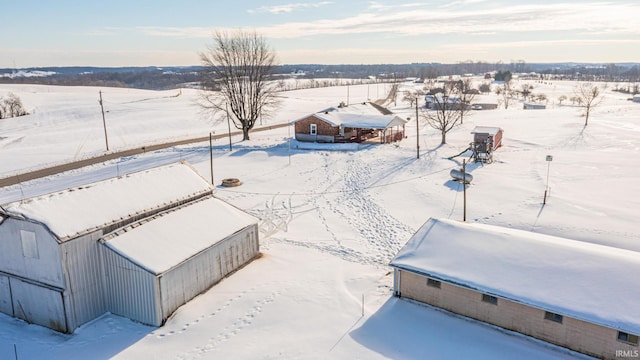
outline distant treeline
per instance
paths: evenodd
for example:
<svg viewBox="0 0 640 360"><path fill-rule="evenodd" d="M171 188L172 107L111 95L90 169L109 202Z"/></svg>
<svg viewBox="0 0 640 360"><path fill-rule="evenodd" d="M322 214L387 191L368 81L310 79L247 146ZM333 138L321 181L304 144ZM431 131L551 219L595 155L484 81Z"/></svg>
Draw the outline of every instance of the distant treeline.
<svg viewBox="0 0 640 360"><path fill-rule="evenodd" d="M276 67L274 77L278 79L294 76L299 79L375 79L385 81L399 81L406 78L434 79L440 76L472 74L477 75L500 72L523 73L535 73L539 78L599 80L599 81L636 82L640 81L640 63L604 64L588 64L570 63L540 64L517 61L510 63L494 63L469 61L452 64L430 63L359 65L329 65L315 64L283 65ZM51 67L20 69L0 69L0 83L37 84L75 86L97 86L120 87L160 90L184 87L198 87L200 66L189 66L185 67L130 67L112 68L90 67ZM26 76L36 72L51 74L46 76Z"/></svg>

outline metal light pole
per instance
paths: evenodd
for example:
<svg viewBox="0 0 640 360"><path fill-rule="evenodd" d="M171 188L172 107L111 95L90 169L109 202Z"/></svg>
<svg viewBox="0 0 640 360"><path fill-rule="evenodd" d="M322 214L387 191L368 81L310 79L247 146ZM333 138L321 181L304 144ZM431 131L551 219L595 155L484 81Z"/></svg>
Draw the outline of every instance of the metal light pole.
<svg viewBox="0 0 640 360"><path fill-rule="evenodd" d="M550 164L553 159L553 157L552 155L548 155L547 154L546 159L548 166L547 173L545 190L544 194L543 205L546 205L546 201L548 189L549 177L549 172Z"/></svg>

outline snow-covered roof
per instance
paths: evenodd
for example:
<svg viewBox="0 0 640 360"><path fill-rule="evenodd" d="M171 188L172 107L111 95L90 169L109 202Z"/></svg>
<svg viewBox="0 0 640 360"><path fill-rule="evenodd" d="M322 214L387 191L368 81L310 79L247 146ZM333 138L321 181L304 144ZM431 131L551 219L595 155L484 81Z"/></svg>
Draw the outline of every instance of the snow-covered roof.
<svg viewBox="0 0 640 360"><path fill-rule="evenodd" d="M144 223L112 237L106 241L105 245L142 267L155 274L160 274L181 263L194 255L250 225L258 222L257 218L215 197L211 197L185 206Z"/></svg>
<svg viewBox="0 0 640 360"><path fill-rule="evenodd" d="M346 114L341 116L341 126L344 127L356 128L373 129L384 129L395 126L401 126L407 123L407 120L406 120L394 115L355 115L345 116Z"/></svg>
<svg viewBox="0 0 640 360"><path fill-rule="evenodd" d="M197 173L192 167L185 163L176 163L86 185L7 204L3 206L7 213L35 220L43 223L63 241L90 230L99 228L140 212L166 205L211 190L210 184Z"/></svg>
<svg viewBox="0 0 640 360"><path fill-rule="evenodd" d="M640 253L627 250L508 228L479 224L473 224L441 219L430 219L415 233L391 262L391 266L420 274L539 308L548 311L640 335L640 306L636 303L640 293Z"/></svg>
<svg viewBox="0 0 640 360"><path fill-rule="evenodd" d="M473 134L480 133L478 134L487 133L492 135L496 135L499 131L503 130L502 129L498 127L481 126L477 126L469 133Z"/></svg>
<svg viewBox="0 0 640 360"><path fill-rule="evenodd" d="M394 126L401 126L408 121L392 114L382 114L380 109L369 103L358 103L342 107L331 107L313 114L311 114L317 118L335 127L367 128L368 129L383 129ZM305 117L292 121L292 123L308 118L309 114Z"/></svg>

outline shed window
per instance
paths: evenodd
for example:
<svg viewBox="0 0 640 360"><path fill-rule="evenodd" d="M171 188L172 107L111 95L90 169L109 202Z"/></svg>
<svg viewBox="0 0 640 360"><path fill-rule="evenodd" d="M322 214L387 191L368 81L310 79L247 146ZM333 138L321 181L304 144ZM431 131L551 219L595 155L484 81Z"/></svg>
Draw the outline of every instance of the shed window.
<svg viewBox="0 0 640 360"><path fill-rule="evenodd" d="M553 321L558 323L562 323L563 319L563 317L562 315L546 311L545 314L544 318L547 320Z"/></svg>
<svg viewBox="0 0 640 360"><path fill-rule="evenodd" d="M317 135L317 124L310 124L310 134L313 135Z"/></svg>
<svg viewBox="0 0 640 360"><path fill-rule="evenodd" d="M441 282L437 280L432 279L428 278L430 279L427 279L427 286L438 288L441 288Z"/></svg>
<svg viewBox="0 0 640 360"><path fill-rule="evenodd" d="M482 294L482 301L485 302L495 305L497 305L498 300L497 297L485 294Z"/></svg>
<svg viewBox="0 0 640 360"><path fill-rule="evenodd" d="M38 259L39 257L35 232L26 230L20 230L21 239L23 255L24 257Z"/></svg>
<svg viewBox="0 0 640 360"><path fill-rule="evenodd" d="M630 334L625 332L619 331L618 334L617 339L622 342L629 343L634 345L638 345L638 336L636 335Z"/></svg>

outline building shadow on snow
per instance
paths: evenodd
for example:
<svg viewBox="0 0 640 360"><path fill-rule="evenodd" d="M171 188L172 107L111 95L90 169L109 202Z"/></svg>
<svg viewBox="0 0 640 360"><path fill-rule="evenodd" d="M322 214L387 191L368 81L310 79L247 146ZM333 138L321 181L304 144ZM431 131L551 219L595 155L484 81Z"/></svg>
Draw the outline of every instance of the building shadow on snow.
<svg viewBox="0 0 640 360"><path fill-rule="evenodd" d="M155 331L158 331L159 328L138 323L127 318L107 313L102 316L78 328L65 342L56 345L46 353L46 358L51 359L110 359L132 346Z"/></svg>
<svg viewBox="0 0 640 360"><path fill-rule="evenodd" d="M528 359L549 358L561 359L590 358L584 355L526 336L424 304L391 296L377 312L372 315L358 328L350 332L349 336L358 343L385 358L398 359L474 359L480 358L505 359L524 358Z"/></svg>

